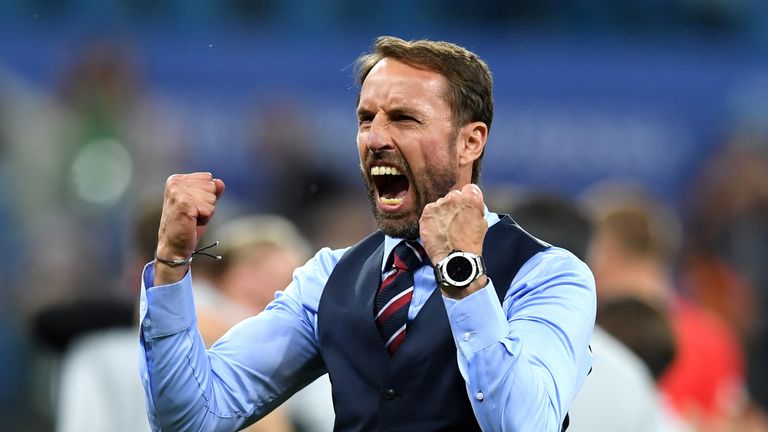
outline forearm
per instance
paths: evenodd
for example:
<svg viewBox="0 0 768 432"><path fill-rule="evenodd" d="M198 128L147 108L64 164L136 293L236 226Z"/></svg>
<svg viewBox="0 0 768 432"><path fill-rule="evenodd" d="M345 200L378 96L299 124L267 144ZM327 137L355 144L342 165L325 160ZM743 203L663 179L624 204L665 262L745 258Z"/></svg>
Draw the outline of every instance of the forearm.
<svg viewBox="0 0 768 432"><path fill-rule="evenodd" d="M544 431L557 430L550 425L559 424L560 404L555 395L552 379L545 373L541 373L533 363L525 356L522 341L509 333L506 319L492 290L484 290L464 300L473 303L461 305L487 310L482 314L449 313L458 350L457 358L461 372L467 384L467 393L480 424L485 431L510 431L533 430ZM483 304L493 302L497 304Z"/></svg>
<svg viewBox="0 0 768 432"><path fill-rule="evenodd" d="M155 429L170 430L238 430L241 426L266 414L297 388L321 373L313 359L317 358L311 327L306 320L301 320L301 309L286 296L257 317L242 322L232 329L207 352L197 329L188 274L180 284L142 289L141 339L142 343L142 374L151 422ZM274 344L276 331L280 333L285 344ZM145 284L152 275L145 272Z"/></svg>
<svg viewBox="0 0 768 432"><path fill-rule="evenodd" d="M140 336L142 355L140 359L141 374L148 406L150 422L154 430L235 430L243 419L236 416L212 415L209 401L213 400L210 367L203 342L198 334L190 286L159 286L150 289L142 288L141 311L141 332Z"/></svg>
<svg viewBox="0 0 768 432"><path fill-rule="evenodd" d="M491 345L478 352L471 353L458 361L464 364L465 377L468 395L478 420L484 431L559 431L566 408L559 397L556 384L547 369L523 353L524 349L521 341L511 338Z"/></svg>
<svg viewBox="0 0 768 432"><path fill-rule="evenodd" d="M559 431L564 417L591 364L588 346L594 320L594 290L578 278L568 281L569 274L557 275L558 268L541 284L526 283L522 285L520 298L506 298L503 307L499 302L491 281L487 287L458 302L446 300L446 306L457 349L457 361L467 384L467 392L481 426L487 431Z"/></svg>
<svg viewBox="0 0 768 432"><path fill-rule="evenodd" d="M204 366L207 360L201 342L191 342L198 336L190 331L184 331L173 335L149 341L143 339L144 353L141 366L150 422L153 430L218 430L235 431L244 419L235 415L223 416L211 411L207 402L211 396L211 390L209 369Z"/></svg>

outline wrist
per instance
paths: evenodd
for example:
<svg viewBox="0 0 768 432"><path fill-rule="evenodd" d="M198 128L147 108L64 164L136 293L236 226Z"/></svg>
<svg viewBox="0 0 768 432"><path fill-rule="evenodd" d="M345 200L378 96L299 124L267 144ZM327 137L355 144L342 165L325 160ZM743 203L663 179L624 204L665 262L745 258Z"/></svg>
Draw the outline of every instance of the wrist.
<svg viewBox="0 0 768 432"><path fill-rule="evenodd" d="M457 288L444 285L439 286L444 296L456 300L460 300L486 287L490 280L484 273L465 288Z"/></svg>
<svg viewBox="0 0 768 432"><path fill-rule="evenodd" d="M171 266L155 258L154 263L154 286L166 285L176 283L183 279L190 267L190 263L184 264L186 265Z"/></svg>
<svg viewBox="0 0 768 432"><path fill-rule="evenodd" d="M186 256L182 256L177 252L171 252L166 248L158 247L155 253L155 286L160 285L165 285L178 282L182 279L189 269L192 259L193 253Z"/></svg>
<svg viewBox="0 0 768 432"><path fill-rule="evenodd" d="M222 260L222 256L211 254L207 250L219 245L219 241L215 241L209 245L192 251L188 256L176 257L177 255L170 258L163 255L163 248L158 247L155 257L155 285L163 285L180 281L186 274L190 267L192 261L195 256L199 254L218 260Z"/></svg>
<svg viewBox="0 0 768 432"><path fill-rule="evenodd" d="M450 252L447 256L435 264L434 270L436 281L445 292L449 293L449 297L455 297L459 295L457 291L467 290L471 287L478 289L483 287L487 283L485 263L481 255L470 252L464 252L456 250Z"/></svg>
<svg viewBox="0 0 768 432"><path fill-rule="evenodd" d="M168 247L158 246L155 254L154 267L154 286L165 285L178 282L183 278L190 267L191 261L191 253L185 256L182 252L175 251Z"/></svg>
<svg viewBox="0 0 768 432"><path fill-rule="evenodd" d="M155 253L155 257L167 261L176 261L186 259L190 257L193 253L195 249L190 249L188 250L184 248L173 247L167 244L160 242L157 246Z"/></svg>

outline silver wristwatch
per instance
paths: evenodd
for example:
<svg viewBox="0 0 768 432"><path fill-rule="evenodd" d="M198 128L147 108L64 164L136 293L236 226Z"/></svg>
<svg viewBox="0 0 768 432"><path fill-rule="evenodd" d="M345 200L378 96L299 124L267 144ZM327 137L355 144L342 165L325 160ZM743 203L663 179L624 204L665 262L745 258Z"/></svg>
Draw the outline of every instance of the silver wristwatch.
<svg viewBox="0 0 768 432"><path fill-rule="evenodd" d="M467 287L475 280L487 272L482 256L473 253L457 251L455 250L435 265L435 275L438 285L462 289Z"/></svg>

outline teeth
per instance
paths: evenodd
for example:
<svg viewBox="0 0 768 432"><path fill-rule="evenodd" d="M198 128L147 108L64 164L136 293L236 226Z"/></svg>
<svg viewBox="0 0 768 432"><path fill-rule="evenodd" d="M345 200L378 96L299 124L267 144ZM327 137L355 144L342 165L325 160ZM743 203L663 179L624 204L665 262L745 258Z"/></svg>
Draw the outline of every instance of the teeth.
<svg viewBox="0 0 768 432"><path fill-rule="evenodd" d="M405 198L390 198L380 197L380 200L383 204L388 205L395 205L400 204L403 200Z"/></svg>
<svg viewBox="0 0 768 432"><path fill-rule="evenodd" d="M397 168L393 167L385 166L376 166L372 167L370 172L372 176L381 175L402 175Z"/></svg>

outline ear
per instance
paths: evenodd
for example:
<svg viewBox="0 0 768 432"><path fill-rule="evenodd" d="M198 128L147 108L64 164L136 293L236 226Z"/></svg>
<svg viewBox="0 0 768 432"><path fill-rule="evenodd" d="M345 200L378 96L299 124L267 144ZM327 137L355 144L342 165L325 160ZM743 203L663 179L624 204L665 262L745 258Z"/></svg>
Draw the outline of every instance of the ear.
<svg viewBox="0 0 768 432"><path fill-rule="evenodd" d="M457 154L460 167L469 166L483 154L488 134L488 126L483 122L472 122L462 127L459 134L459 141L457 144Z"/></svg>

